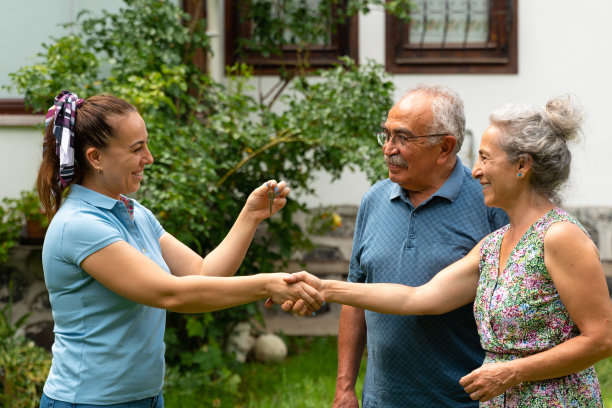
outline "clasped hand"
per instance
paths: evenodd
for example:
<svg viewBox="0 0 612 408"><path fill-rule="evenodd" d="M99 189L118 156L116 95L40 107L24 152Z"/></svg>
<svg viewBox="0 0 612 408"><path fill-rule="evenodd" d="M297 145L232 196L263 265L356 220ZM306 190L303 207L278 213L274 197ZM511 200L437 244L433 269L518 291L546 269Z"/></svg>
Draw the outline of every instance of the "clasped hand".
<svg viewBox="0 0 612 408"><path fill-rule="evenodd" d="M305 271L301 271L285 276L282 280L291 287L297 286L306 295L293 298L270 298L265 303L265 307L269 308L276 303L281 304L281 309L287 312L291 312L300 316L313 313L321 307L325 301L325 296L323 288L323 281L311 274Z"/></svg>
<svg viewBox="0 0 612 408"><path fill-rule="evenodd" d="M483 402L487 401L501 394L518 383L510 362L500 362L496 363L484 364L459 380L460 385L464 387L465 392L469 394L471 399Z"/></svg>

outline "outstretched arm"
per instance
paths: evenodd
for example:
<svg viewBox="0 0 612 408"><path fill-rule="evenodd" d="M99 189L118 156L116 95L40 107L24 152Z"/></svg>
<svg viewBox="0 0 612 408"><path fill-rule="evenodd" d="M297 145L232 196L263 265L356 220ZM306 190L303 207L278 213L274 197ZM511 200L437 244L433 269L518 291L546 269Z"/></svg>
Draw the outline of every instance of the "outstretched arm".
<svg viewBox="0 0 612 408"><path fill-rule="evenodd" d="M306 272L298 272L285 279L288 283L300 281L304 281L320 291L328 302L340 303L381 313L392 314L417 315L426 314L441 314L451 311L469 303L474 300L479 277L479 270L478 266L480 243L465 256L440 272L426 284L418 287L411 287L399 284L381 283L365 284L331 280L321 280Z"/></svg>
<svg viewBox="0 0 612 408"><path fill-rule="evenodd" d="M273 301L280 303L288 299L294 301L302 298L311 310L317 310L323 302L322 296L314 289L303 282L289 285L282 279L289 274L275 273L235 277L214 277L195 275L178 277L167 273L157 264L124 241L117 241L90 255L81 262L81 267L95 279L110 290L130 300L150 306L179 312L192 313L213 311L251 302L262 298L271 297Z"/></svg>
<svg viewBox="0 0 612 408"><path fill-rule="evenodd" d="M546 351L509 362L489 364L484 365L461 379L460 383L474 400L487 401L509 388L523 382L541 380L565 376L583 370L598 361L612 355L612 307L603 271L595 245L577 226L568 222L560 222L552 225L545 236L544 241L545 264L557 290L573 321L579 328L581 334Z"/></svg>
<svg viewBox="0 0 612 408"><path fill-rule="evenodd" d="M179 276L194 275L219 276L231 276L235 274L243 260L257 228L263 219L270 217L270 203L267 195L268 191L275 192L276 196L273 203L272 215L283 208L290 191L285 182L276 183L276 181L271 180L256 188L249 196L246 203L233 226L223 241L209 254L204 259L170 234L166 232L160 239L163 257L170 269L173 275Z"/></svg>

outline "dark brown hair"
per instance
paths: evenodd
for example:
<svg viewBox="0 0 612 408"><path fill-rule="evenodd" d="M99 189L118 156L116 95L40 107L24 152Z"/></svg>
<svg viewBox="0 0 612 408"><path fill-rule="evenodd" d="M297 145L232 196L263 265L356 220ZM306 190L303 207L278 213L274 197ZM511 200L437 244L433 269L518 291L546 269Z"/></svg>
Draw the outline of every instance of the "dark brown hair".
<svg viewBox="0 0 612 408"><path fill-rule="evenodd" d="M67 187L61 185L59 175L59 158L56 153L55 138L53 133L54 121L50 123L45 132L43 147L43 158L39 170L37 180L37 187L40 201L50 221L61 206L63 191L71 185L81 183L85 173L92 170L84 154L89 147L104 148L108 145L110 138L115 137L118 116L125 116L130 113L137 111L135 107L124 100L111 95L102 94L87 98L76 110L74 128L74 148L75 152L74 175Z"/></svg>

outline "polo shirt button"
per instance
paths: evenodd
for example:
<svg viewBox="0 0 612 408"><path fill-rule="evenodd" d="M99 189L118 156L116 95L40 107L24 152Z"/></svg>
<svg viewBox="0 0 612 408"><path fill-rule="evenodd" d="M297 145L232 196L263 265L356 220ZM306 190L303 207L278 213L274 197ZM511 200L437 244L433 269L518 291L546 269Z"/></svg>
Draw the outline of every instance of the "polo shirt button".
<svg viewBox="0 0 612 408"><path fill-rule="evenodd" d="M145 248L143 248L142 251L144 253L146 253L147 252Z"/></svg>
<svg viewBox="0 0 612 408"><path fill-rule="evenodd" d="M412 239L416 238L415 237L415 234L411 234L410 237Z"/></svg>

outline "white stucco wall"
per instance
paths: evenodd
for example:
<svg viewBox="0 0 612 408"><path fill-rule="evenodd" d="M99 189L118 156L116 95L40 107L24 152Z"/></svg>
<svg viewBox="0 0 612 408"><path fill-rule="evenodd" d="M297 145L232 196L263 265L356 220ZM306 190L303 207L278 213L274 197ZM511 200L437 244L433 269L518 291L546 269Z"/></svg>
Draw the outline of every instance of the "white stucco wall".
<svg viewBox="0 0 612 408"><path fill-rule="evenodd" d="M578 99L585 110L584 137L572 147L573 156L572 173L563 195L564 203L569 206L612 206L612 191L609 180L612 175L612 159L608 156L612 148L612 131L607 121L610 117L612 86L609 76L612 71L612 55L607 50L606 42L612 37L612 27L609 16L612 12L612 3L595 0L574 1L570 0L519 0L518 34L519 72L513 75L447 75L397 75L393 78L397 88L396 99L402 96L405 89L418 82L432 82L445 84L457 90L463 97L466 109L467 127L475 133L474 155L477 151L480 137L488 124L488 114L508 103L531 103L544 104L553 96L568 93ZM311 203L345 204L359 201L355 198L369 187L363 176L347 173L343 180L330 184L322 174L319 197L310 198ZM378 10L360 18L360 60L371 58L384 64L384 14Z"/></svg>
<svg viewBox="0 0 612 408"><path fill-rule="evenodd" d="M75 22L79 11L87 10L94 15L98 15L102 9L116 10L123 4L123 0L60 0L51 2L44 0L3 2L0 14L0 33L3 39L0 44L0 98L18 98L22 97L16 91L2 88L10 83L9 73L16 72L19 68L39 62L35 55L45 51L41 44L52 42L52 37L60 37L69 33L70 29L62 28L59 24ZM17 197L20 191L34 187L37 169L40 163L42 142L42 129L29 126L23 126L23 122L32 124L33 118L0 115L0 174L4 174L0 187L0 199L7 197ZM41 115L39 123L45 119Z"/></svg>
<svg viewBox="0 0 612 408"><path fill-rule="evenodd" d="M18 197L20 191L33 188L35 184L37 170L41 160L42 138L42 133L31 128L27 127L0 127L0 174L3 174L0 190L0 199L7 197Z"/></svg>

